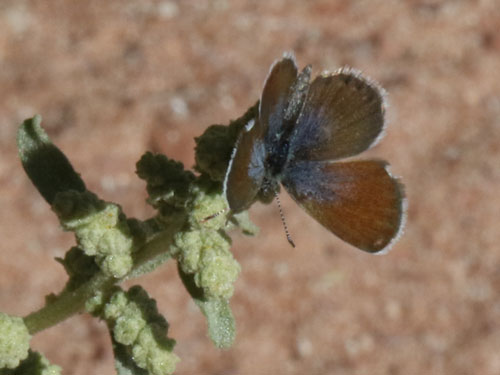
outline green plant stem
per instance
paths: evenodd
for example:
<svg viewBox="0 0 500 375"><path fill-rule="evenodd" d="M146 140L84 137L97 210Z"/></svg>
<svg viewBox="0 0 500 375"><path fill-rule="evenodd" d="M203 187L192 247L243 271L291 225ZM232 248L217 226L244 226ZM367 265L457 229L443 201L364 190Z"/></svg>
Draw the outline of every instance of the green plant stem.
<svg viewBox="0 0 500 375"><path fill-rule="evenodd" d="M30 334L34 334L52 326L62 321L75 314L83 311L87 299L94 295L97 290L105 290L114 284L115 279L109 276L106 276L100 272L77 289L69 292L64 291L55 298L51 300L41 309L30 314L24 318L25 323L29 330Z"/></svg>
<svg viewBox="0 0 500 375"><path fill-rule="evenodd" d="M152 238L138 251L135 253L133 269L120 281L128 280L152 271L171 257L169 250L171 244L172 244L174 235L181 229L182 224L171 224L168 228Z"/></svg>
<svg viewBox="0 0 500 375"><path fill-rule="evenodd" d="M97 273L88 281L75 290L69 292L64 291L54 298L39 310L32 313L24 318L25 323L31 335L57 324L77 313L83 312L85 307L85 302L94 295L98 291L104 291L116 284L126 279L130 279L151 271L171 257L168 251L172 242L173 236L178 228L168 228L166 231L162 232L144 244L142 248L137 251L133 268L129 274L122 279L118 279L105 275L101 272Z"/></svg>

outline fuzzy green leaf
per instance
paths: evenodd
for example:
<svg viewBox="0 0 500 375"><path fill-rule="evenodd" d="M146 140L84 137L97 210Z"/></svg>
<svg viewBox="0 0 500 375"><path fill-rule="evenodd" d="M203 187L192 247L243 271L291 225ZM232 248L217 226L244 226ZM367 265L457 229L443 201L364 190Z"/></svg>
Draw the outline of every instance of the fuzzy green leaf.
<svg viewBox="0 0 500 375"><path fill-rule="evenodd" d="M178 265L178 271L182 281L188 291L195 302L207 319L208 333L215 346L222 349L231 347L234 341L236 333L235 321L229 305L229 301L225 299L219 298L208 299L204 297L203 289L196 286L193 275L184 273Z"/></svg>
<svg viewBox="0 0 500 375"><path fill-rule="evenodd" d="M75 171L66 157L50 140L47 134L41 127L41 116L37 115L32 118L24 121L19 128L17 136L17 143L22 164L27 174L40 193L50 205L58 193L70 190L74 190L82 192L86 190L84 182Z"/></svg>
<svg viewBox="0 0 500 375"><path fill-rule="evenodd" d="M166 205L182 209L190 196L190 184L196 178L192 172L184 170L183 164L171 159L164 155L146 152L136 164L136 174L147 183L147 189L149 197L148 201L153 207L158 208Z"/></svg>
<svg viewBox="0 0 500 375"><path fill-rule="evenodd" d="M236 329L233 315L229 305L229 301L224 299L212 299L205 301L195 301L207 319L208 330L209 336L216 346L217 347L223 349L230 348L234 341L236 334Z"/></svg>

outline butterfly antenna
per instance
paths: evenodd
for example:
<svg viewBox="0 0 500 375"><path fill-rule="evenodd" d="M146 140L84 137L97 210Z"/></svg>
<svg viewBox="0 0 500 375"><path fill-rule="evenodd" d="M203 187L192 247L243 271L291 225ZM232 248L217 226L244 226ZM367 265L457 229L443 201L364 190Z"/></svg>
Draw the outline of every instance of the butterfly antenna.
<svg viewBox="0 0 500 375"><path fill-rule="evenodd" d="M290 244L294 249L295 247L295 245L289 233L287 225L285 219L280 201L279 196L277 192L275 192L275 197L277 201L278 206L280 215L283 225L287 239Z"/></svg>
<svg viewBox="0 0 500 375"><path fill-rule="evenodd" d="M229 208L225 208L225 209L219 211L209 216L208 216L201 220L201 223L204 223L215 218L224 213L229 210L227 209Z"/></svg>

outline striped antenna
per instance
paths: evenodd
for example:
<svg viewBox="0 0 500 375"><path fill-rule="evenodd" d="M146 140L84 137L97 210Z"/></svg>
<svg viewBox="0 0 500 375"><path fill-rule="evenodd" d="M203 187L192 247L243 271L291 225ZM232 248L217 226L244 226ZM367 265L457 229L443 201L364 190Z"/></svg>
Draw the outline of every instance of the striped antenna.
<svg viewBox="0 0 500 375"><path fill-rule="evenodd" d="M228 211L228 208L226 208L224 209L219 211L207 217L202 220L201 219L201 223L204 223L215 218L220 215Z"/></svg>
<svg viewBox="0 0 500 375"><path fill-rule="evenodd" d="M295 247L295 245L289 233L287 225L285 219L282 209L278 193L276 191L275 193L275 197L277 201L278 206L280 215L283 225L287 239L290 244L294 249Z"/></svg>

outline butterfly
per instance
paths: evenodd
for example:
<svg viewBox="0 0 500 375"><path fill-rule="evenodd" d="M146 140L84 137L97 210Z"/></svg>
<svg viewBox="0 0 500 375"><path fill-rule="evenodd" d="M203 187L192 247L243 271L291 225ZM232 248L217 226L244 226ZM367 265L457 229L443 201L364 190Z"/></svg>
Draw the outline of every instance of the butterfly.
<svg viewBox="0 0 500 375"><path fill-rule="evenodd" d="M382 137L385 123L384 117L385 111L384 92L377 84L352 69L344 68L334 73L323 73L310 82L311 66L307 66L299 73L293 54L285 53L281 59L274 62L266 79L256 117L248 123L239 135L229 163L224 182L224 193L231 212L236 213L248 209L255 201L270 202L279 191L281 184L298 205L327 229L349 244L370 253L375 253L387 250L398 238L404 225L405 200L403 186L399 180L391 175L386 162L381 160L337 161L359 154L374 145Z"/></svg>

